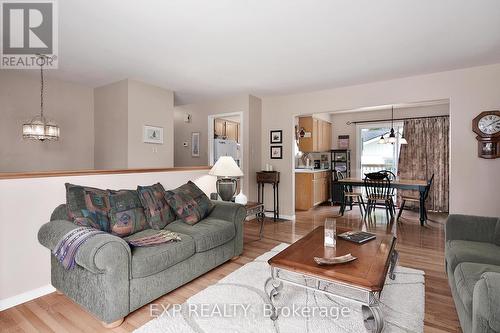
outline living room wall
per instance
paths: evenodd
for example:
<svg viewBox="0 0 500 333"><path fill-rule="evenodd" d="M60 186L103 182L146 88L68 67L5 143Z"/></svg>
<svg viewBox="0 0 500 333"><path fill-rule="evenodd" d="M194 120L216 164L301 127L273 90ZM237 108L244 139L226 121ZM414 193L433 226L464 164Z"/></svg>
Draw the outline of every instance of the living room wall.
<svg viewBox="0 0 500 333"><path fill-rule="evenodd" d="M44 100L45 115L56 122L61 127L61 136L58 142L45 143L22 139L22 124L40 113L40 76L39 71L23 70L8 70L2 69L0 75L0 168L0 172L20 172L62 170L89 169L94 168L94 127L93 88L51 78L50 70L46 71L46 86Z"/></svg>
<svg viewBox="0 0 500 333"><path fill-rule="evenodd" d="M95 88L95 169L147 168L155 168L160 167L167 168L173 166L174 131L173 116L174 101L173 92L159 87L134 80L128 79ZM143 125L162 127L164 131L164 144L143 143Z"/></svg>
<svg viewBox="0 0 500 333"><path fill-rule="evenodd" d="M281 172L280 196L282 212L288 215L294 215L294 182L292 170L293 160L293 118L297 115L354 109L365 107L446 99L450 100L450 212L494 216L500 216L500 206L497 201L500 196L500 178L497 173L500 168L500 159L487 160L477 157L477 142L471 128L472 119L484 110L498 110L500 106L500 64L490 65L423 75L307 93L263 98L262 113L262 164L271 163ZM269 146L268 137L270 129L282 129L284 142L283 159L271 161L268 155ZM480 189L482 195L471 195L471 189Z"/></svg>
<svg viewBox="0 0 500 333"><path fill-rule="evenodd" d="M255 181L255 171L260 170L261 164L260 137L261 137L261 119L262 107L260 98L250 95L242 95L232 97L219 99L200 103L181 105L175 107L174 116L175 136L174 141L174 155L175 167L196 166L204 166L208 165L208 115L239 112L243 113L242 125L243 131L243 171L245 175L242 180L245 194L250 198L256 199L257 193ZM200 132L200 157L191 157L191 151L190 147L183 147L183 142L187 142L191 143L191 132ZM186 113L191 115L191 122L187 123L184 122L184 116Z"/></svg>

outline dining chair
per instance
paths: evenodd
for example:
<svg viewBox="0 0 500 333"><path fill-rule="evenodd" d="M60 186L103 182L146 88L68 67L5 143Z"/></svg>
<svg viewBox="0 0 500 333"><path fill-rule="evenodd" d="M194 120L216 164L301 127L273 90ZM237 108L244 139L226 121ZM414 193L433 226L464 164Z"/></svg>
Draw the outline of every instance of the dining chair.
<svg viewBox="0 0 500 333"><path fill-rule="evenodd" d="M386 174L378 173L377 174L367 175L364 179L365 190L367 195L368 202L365 217L370 215L372 211L375 211L377 203L382 203L386 211L387 218L389 222L389 215L393 218L394 214L392 204L390 179Z"/></svg>
<svg viewBox="0 0 500 333"><path fill-rule="evenodd" d="M395 201L396 203L395 197L396 195L394 186L390 188L391 207L392 208L394 215L396 212L396 208ZM388 170L381 170L380 173L386 174L390 181L390 182L394 182L396 180L396 176L392 171Z"/></svg>
<svg viewBox="0 0 500 333"><path fill-rule="evenodd" d="M353 191L352 186L344 185L343 190L343 198L340 210L340 214L343 216L349 199L350 210L354 204L358 204L362 218L364 215L363 210L366 214L366 209L365 204L363 199L363 195L361 192ZM336 179L340 180L345 178L342 173L335 170L336 175Z"/></svg>
<svg viewBox="0 0 500 333"><path fill-rule="evenodd" d="M402 214L406 201L415 202L419 205L420 205L420 199L419 197L411 196L403 196L401 197L402 201L397 218L399 220ZM424 203L427 199L434 179L434 175L433 173L425 189L424 194ZM424 217L426 221L427 219L427 210L424 205Z"/></svg>

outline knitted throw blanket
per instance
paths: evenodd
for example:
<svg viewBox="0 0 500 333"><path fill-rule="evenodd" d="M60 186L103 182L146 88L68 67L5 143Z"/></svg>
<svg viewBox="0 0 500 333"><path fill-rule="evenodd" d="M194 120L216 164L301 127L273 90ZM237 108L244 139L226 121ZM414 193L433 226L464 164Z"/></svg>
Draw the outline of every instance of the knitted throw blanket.
<svg viewBox="0 0 500 333"><path fill-rule="evenodd" d="M65 269L73 269L76 264L75 260L79 247L83 244L90 238L98 234L104 234L105 232L92 228L86 227L79 227L72 230L63 236L53 251L55 256ZM172 241L180 241L181 239L179 235L173 232L166 230L159 230L151 235L140 237L134 237L131 239L124 239L129 244L136 247L140 247L151 246Z"/></svg>
<svg viewBox="0 0 500 333"><path fill-rule="evenodd" d="M79 227L72 230L63 236L53 251L53 253L58 260L63 266L66 269L73 269L76 263L75 258L78 250L81 245L85 243L88 239L98 234L106 233L104 232L93 228L83 227Z"/></svg>
<svg viewBox="0 0 500 333"><path fill-rule="evenodd" d="M181 239L179 235L173 232L166 230L160 230L149 236L130 238L126 240L130 245L137 247L142 247L151 246L168 242L173 241L180 241Z"/></svg>

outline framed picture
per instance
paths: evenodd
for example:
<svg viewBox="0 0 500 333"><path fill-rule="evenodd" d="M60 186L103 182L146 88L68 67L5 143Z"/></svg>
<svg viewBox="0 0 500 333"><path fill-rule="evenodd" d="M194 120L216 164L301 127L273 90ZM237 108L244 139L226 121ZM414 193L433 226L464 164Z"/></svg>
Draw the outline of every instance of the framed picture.
<svg viewBox="0 0 500 333"><path fill-rule="evenodd" d="M282 159L282 146L271 146L270 149L270 158L273 159Z"/></svg>
<svg viewBox="0 0 500 333"><path fill-rule="evenodd" d="M144 125L143 130L143 142L146 143L158 144L162 144L164 143L163 134L163 129L162 127L158 127L146 125Z"/></svg>
<svg viewBox="0 0 500 333"><path fill-rule="evenodd" d="M349 147L349 135L339 135L338 138L338 148L341 149L348 149Z"/></svg>
<svg viewBox="0 0 500 333"><path fill-rule="evenodd" d="M200 155L200 150L199 152L200 144L200 133L198 132L194 132L192 133L191 144L191 156L194 157L199 157Z"/></svg>
<svg viewBox="0 0 500 333"><path fill-rule="evenodd" d="M275 144L282 143L282 130L271 130L270 133L270 142L271 144Z"/></svg>

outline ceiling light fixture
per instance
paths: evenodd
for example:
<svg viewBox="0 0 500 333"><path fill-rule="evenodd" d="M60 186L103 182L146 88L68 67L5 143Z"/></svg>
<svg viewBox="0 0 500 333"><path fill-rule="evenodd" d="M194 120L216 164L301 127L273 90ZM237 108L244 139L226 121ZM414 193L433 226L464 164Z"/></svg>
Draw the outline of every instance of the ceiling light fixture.
<svg viewBox="0 0 500 333"><path fill-rule="evenodd" d="M45 86L43 71L43 67L47 60L47 56L39 54L36 61L39 66L40 64L40 77L41 81L40 96L40 115L37 115L27 123L23 124L22 131L24 139L28 139L42 141L54 141L59 139L60 133L60 129L56 123L45 118L44 113L44 84Z"/></svg>
<svg viewBox="0 0 500 333"><path fill-rule="evenodd" d="M394 144L398 142L394 128L394 108L395 107L391 106L391 126L390 133L387 139L383 136L388 133L382 134L382 135L378 142L380 144L385 144L387 143ZM408 143L403 134L397 133L401 135L401 139L399 141L400 144L406 144Z"/></svg>

